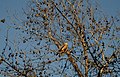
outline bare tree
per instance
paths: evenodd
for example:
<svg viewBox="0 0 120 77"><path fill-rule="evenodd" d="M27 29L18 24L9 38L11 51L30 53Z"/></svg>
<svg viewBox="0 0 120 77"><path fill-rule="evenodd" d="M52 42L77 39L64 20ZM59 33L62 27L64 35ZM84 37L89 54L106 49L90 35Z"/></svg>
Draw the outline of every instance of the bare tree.
<svg viewBox="0 0 120 77"><path fill-rule="evenodd" d="M1 66L2 66L7 69L2 69L2 67L1 68L1 73L4 74L11 76L15 76L36 77L51 77L55 76L62 77L94 77L111 76L116 77L120 75L120 45L119 26L117 26L119 22L119 18L112 16L107 16L100 10L99 9L98 1L86 0L35 0L37 1L32 0L32 1L28 3L28 7L27 12L25 9L24 12L25 16L26 14L26 19L21 21L22 24L19 24L15 23L16 26L14 28L18 31L19 31L19 35L17 40L18 41L13 43L14 47L9 45L10 41L6 35L6 44L4 49L3 50L0 61ZM20 33L21 31L24 33Z"/></svg>

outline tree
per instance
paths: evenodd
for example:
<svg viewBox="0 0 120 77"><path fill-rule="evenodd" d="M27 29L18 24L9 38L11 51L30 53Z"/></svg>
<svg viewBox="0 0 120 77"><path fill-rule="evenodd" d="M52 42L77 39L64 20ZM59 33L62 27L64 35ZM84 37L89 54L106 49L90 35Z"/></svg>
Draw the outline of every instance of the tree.
<svg viewBox="0 0 120 77"><path fill-rule="evenodd" d="M14 28L18 31L24 32L22 33L24 34L20 33L17 41L18 41L15 45L17 44L17 48L13 47L15 46L11 46L7 43L10 42L6 36L6 45L4 49L3 47L3 50L0 61L1 66L5 66L3 67L7 69L1 69L1 73L3 74L15 76L36 77L38 76L43 77L51 77L55 76L61 77L59 76L66 77L91 77L114 76L119 76L120 74L120 40L119 35L118 37L119 32L119 28L117 25L119 22L119 18L113 16L109 17L104 14L99 8L97 1L87 0L42 0L38 1L38 0L34 1L34 0L28 3L29 9L24 11L26 18L25 20L22 20L21 25L15 23L16 26ZM14 50L10 49L13 48Z"/></svg>

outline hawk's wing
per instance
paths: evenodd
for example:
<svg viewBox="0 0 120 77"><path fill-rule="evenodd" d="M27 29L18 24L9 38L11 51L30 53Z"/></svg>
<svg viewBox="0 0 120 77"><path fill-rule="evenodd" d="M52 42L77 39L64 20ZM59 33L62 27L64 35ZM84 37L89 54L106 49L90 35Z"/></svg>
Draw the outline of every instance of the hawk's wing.
<svg viewBox="0 0 120 77"><path fill-rule="evenodd" d="M65 52L68 47L68 45L67 44L63 44L59 50L60 54L61 53Z"/></svg>
<svg viewBox="0 0 120 77"><path fill-rule="evenodd" d="M62 51L64 47L64 43L59 50L60 51Z"/></svg>

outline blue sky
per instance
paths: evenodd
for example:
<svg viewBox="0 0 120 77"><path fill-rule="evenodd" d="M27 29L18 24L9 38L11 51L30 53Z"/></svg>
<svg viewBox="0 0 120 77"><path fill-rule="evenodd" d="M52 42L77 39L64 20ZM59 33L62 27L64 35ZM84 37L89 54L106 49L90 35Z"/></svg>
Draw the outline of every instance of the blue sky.
<svg viewBox="0 0 120 77"><path fill-rule="evenodd" d="M5 18L6 18L10 15L12 15L17 12L17 13L21 14L20 13L22 14L22 10L21 12L22 8L24 8L26 3L26 1L31 1L29 0L0 0L0 7L1 5L0 10L0 19ZM120 0L99 0L101 6L103 11L108 14L111 15L116 15L116 12L120 12L119 9L120 11L120 3L119 5L120 1Z"/></svg>
<svg viewBox="0 0 120 77"><path fill-rule="evenodd" d="M5 18L9 15L8 14L9 13L12 14L16 12L19 12L17 13L21 12L21 8L24 8L25 7L26 1L31 1L29 0L0 0L0 7L1 5L0 10L0 19ZM119 5L120 1L120 0L101 0L99 1L101 6L103 10L104 11L109 14L112 15L116 14L116 11L117 13L119 9L120 11L120 3ZM7 12L8 10L8 12L7 14Z"/></svg>
<svg viewBox="0 0 120 77"><path fill-rule="evenodd" d="M0 11L1 9L0 14L0 18L3 18L9 15L8 14L9 13L10 14L13 14L15 12L21 12L21 9L25 6L26 2L27 1L29 0L0 0L0 6L1 4ZM7 11L9 12L7 14Z"/></svg>
<svg viewBox="0 0 120 77"><path fill-rule="evenodd" d="M0 10L0 20L4 18L5 18L6 22L4 25L4 23L0 23L0 38L2 38L4 34L5 37L6 27L6 26L10 26L11 24L11 20L9 20L11 16L12 17L14 15L16 15L20 17L21 19L23 17L24 19L22 8L26 8L26 5L27 1L31 1L29 0L0 0L0 7L1 5ZM115 16L119 13L118 12L120 13L120 3L119 5L120 1L120 0L97 0L101 3L98 4L100 4L100 8L104 11L105 14L110 16L111 15ZM3 42L3 38L1 41L0 39L0 42ZM1 45L0 48L2 48Z"/></svg>
<svg viewBox="0 0 120 77"><path fill-rule="evenodd" d="M100 3L102 8L105 13L112 15L116 15L116 12L120 12L120 0L100 0Z"/></svg>
<svg viewBox="0 0 120 77"><path fill-rule="evenodd" d="M6 22L7 24L0 23L0 43L2 43L4 39L1 39L4 35L5 37L6 27L4 26L9 25L11 24L9 18L9 17L15 15L13 14L17 14L21 17L23 13L21 10L23 10L21 9L27 7L25 6L26 2L27 1L31 1L29 0L0 0L0 20L4 18L6 19ZM101 7L104 12L109 15L114 15L112 16L117 15L117 11L118 12L120 13L120 0L99 0L100 4ZM1 48L2 48L1 44L0 47ZM0 77L2 77L1 75Z"/></svg>

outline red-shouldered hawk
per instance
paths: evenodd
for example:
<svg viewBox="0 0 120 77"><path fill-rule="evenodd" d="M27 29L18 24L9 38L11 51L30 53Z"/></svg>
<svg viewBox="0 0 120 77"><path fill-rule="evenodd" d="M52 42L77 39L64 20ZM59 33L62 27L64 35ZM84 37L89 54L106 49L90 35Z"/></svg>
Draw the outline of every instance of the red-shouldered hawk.
<svg viewBox="0 0 120 77"><path fill-rule="evenodd" d="M65 53L68 47L68 43L64 43L59 50L59 52L60 54Z"/></svg>

